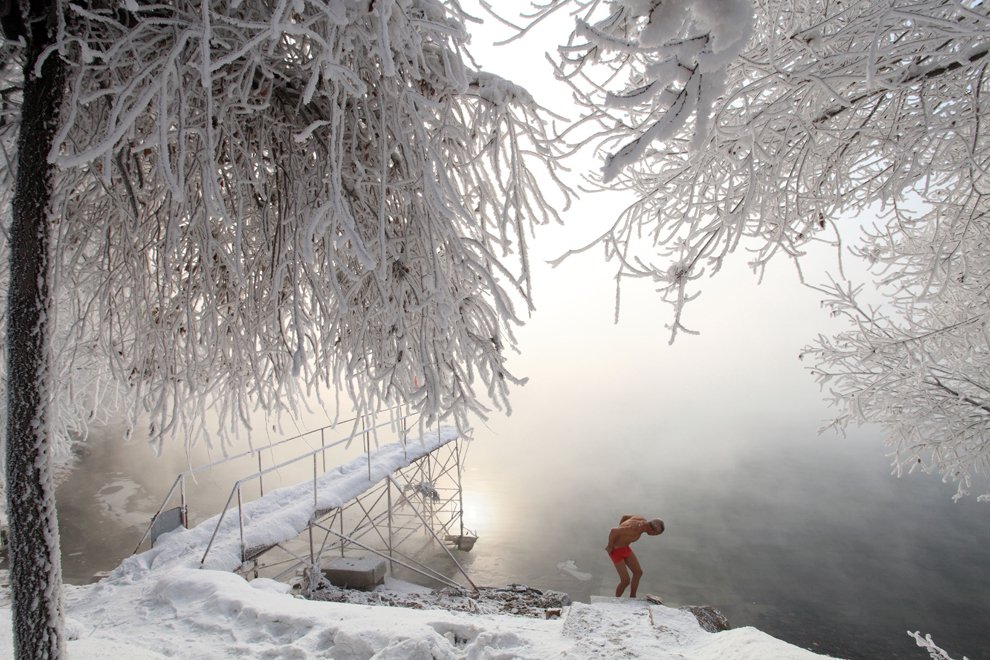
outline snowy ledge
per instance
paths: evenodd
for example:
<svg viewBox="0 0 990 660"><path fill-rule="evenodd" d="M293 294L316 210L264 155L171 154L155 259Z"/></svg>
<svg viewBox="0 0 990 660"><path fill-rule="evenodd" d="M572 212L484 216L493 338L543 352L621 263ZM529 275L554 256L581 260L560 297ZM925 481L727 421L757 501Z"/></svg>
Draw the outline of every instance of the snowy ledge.
<svg viewBox="0 0 990 660"><path fill-rule="evenodd" d="M232 657L259 658L508 658L543 659L552 657L614 659L627 658L719 660L809 660L822 657L788 644L750 627L715 633L705 632L689 612L632 599L572 604L560 619L547 620L498 614L472 614L435 609L424 610L304 600L281 592L283 586L261 578L250 583L234 573L176 567L148 573L138 580L110 579L92 586L71 588L68 593L68 651L73 660L119 657L142 659L177 657L193 660ZM8 608L0 608L0 657L12 657Z"/></svg>

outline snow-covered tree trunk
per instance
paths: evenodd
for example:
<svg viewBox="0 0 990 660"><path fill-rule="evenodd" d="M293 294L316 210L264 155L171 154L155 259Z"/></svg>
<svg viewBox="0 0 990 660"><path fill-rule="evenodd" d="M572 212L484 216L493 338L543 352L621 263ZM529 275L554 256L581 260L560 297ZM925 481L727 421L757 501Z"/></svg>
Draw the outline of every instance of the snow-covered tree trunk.
<svg viewBox="0 0 990 660"><path fill-rule="evenodd" d="M8 409L5 449L13 611L13 634L15 655L19 658L59 658L65 654L62 627L63 609L59 541L52 476L48 415L49 253L50 228L48 218L52 193L53 167L47 159L56 132L65 78L64 64L56 54L46 58L39 72L35 69L41 54L52 44L56 28L53 4L40 0L30 2L26 34L27 45L24 69L23 115L18 141L17 170L10 240L10 283L8 305L7 347Z"/></svg>

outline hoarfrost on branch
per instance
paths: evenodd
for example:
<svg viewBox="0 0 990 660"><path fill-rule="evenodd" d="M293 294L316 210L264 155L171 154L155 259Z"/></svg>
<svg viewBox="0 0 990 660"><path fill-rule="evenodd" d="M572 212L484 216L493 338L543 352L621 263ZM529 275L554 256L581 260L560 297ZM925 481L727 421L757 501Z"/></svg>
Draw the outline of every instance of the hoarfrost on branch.
<svg viewBox="0 0 990 660"><path fill-rule="evenodd" d="M201 436L206 410L218 410L222 430L246 426L253 406L272 414L294 407L303 393L343 390L364 411L409 402L428 420L451 415L464 424L469 413L484 414L483 396L503 407L513 376L505 363L513 329L531 305L526 236L534 225L556 220L555 207L569 199L567 188L545 189L554 148L544 131L544 112L523 89L466 65L464 15L454 1L404 0L381 2L206 3L185 1L169 4L63 4L58 53L69 63L68 101L53 157L59 168L53 216L57 307L55 368L75 376L84 353L110 364L108 399L116 399L133 419L148 416L152 438ZM63 429L95 400L68 377L60 393Z"/></svg>
<svg viewBox="0 0 990 660"><path fill-rule="evenodd" d="M551 0L531 3L530 25L564 9L578 18L570 43L557 54L558 75L571 86L585 114L566 134L576 149L590 144L602 154L605 166L597 186L630 190L637 198L591 247L601 246L618 267L617 279L644 278L655 283L663 299L673 304L670 340L686 329L681 318L702 274L717 274L727 257L742 246L756 272L778 254L797 265L812 242L842 246L838 220L869 211L877 221L854 251L872 264L885 303L871 309L842 277L821 287L828 309L848 322L848 330L806 349L839 409L838 426L853 420L883 423L896 453L898 469L920 466L958 483L960 495L969 490L973 475L990 476L990 336L987 329L990 246L987 241L988 87L990 16L985 2L948 0L843 2L760 0L723 3L670 0Z"/></svg>

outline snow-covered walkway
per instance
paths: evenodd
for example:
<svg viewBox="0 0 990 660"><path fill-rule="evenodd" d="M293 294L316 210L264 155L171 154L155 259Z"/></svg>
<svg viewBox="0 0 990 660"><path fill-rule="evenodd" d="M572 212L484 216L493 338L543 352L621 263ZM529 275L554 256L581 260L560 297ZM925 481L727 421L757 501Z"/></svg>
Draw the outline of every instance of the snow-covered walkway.
<svg viewBox="0 0 990 660"><path fill-rule="evenodd" d="M369 477L369 457L363 455L321 475L315 481L309 480L299 484L274 490L243 506L244 548L264 547L291 540L303 532L316 513L342 506L374 486L391 474L457 438L459 434L455 428L441 428L435 433L428 433L421 438L383 446L371 452ZM198 567L217 525L218 514L187 530L181 529L161 537L153 549L125 560L119 570L150 570L178 564L189 567ZM225 515L204 564L205 568L229 571L237 570L241 563L241 540L236 503Z"/></svg>

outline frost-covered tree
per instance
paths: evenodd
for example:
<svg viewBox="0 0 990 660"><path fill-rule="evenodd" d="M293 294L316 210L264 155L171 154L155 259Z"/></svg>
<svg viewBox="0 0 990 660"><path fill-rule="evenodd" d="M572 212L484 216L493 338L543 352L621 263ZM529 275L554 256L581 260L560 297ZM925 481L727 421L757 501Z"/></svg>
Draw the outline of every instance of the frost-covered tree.
<svg viewBox="0 0 990 660"><path fill-rule="evenodd" d="M839 243L838 220L865 212L877 215L876 227L857 250L873 264L887 301L875 310L865 306L845 283L823 287L829 309L849 321L849 330L810 349L818 374L840 408L839 425L851 419L884 423L901 465L918 465L958 481L960 494L968 490L972 474L990 474L990 399L987 241L988 145L990 10L982 0L727 0L550 0L533 3L532 23L559 11L572 11L579 20L570 42L559 51L558 70L584 108L584 117L569 130L574 144L593 144L605 157L599 185L631 190L637 198L597 242L618 265L617 277L650 279L674 309L670 338L687 329L681 319L685 304L697 295L698 277L718 272L727 257L742 246L756 271L781 253L799 265L803 250L813 241Z"/></svg>
<svg viewBox="0 0 990 660"><path fill-rule="evenodd" d="M454 0L154 2L21 2L26 33L6 30L5 53L23 72L22 82L4 91L3 127L20 129L17 153L1 163L3 181L14 180L8 313L8 432L6 440L15 642L20 657L58 657L62 649L57 530L48 463L59 430L102 397L76 387L78 377L113 383L108 390L134 422L147 421L152 439L203 435L206 410L219 411L221 439L246 426L253 407L273 414L293 407L303 393L343 391L363 411L408 402L428 420L484 412L479 384L495 405L505 405L508 384L516 381L504 363L512 332L531 296L525 239L531 226L556 218L546 196L552 145L545 136L543 114L525 90L473 68L464 50L466 17Z"/></svg>
<svg viewBox="0 0 990 660"><path fill-rule="evenodd" d="M7 4L2 25L5 36L19 40L22 46L19 61L22 83L16 92L9 87L5 70L2 104L3 183L14 187L3 191L5 202L11 198L12 215L5 238L9 244L9 274L7 302L6 347L7 422L4 444L11 589L14 601L12 619L17 657L60 658L64 649L61 624L63 613L58 532L51 467L52 444L48 440L51 371L48 367L49 331L51 326L49 246L52 229L48 214L55 171L48 159L58 127L58 109L62 101L65 67L60 57L41 58L56 37L56 18L47 2L35 1L16 8ZM16 135L16 153L11 150L11 137ZM5 57L2 66L6 69L13 62Z"/></svg>
<svg viewBox="0 0 990 660"><path fill-rule="evenodd" d="M847 329L831 337L823 335L805 351L816 363L812 371L829 393L829 399L843 410L834 422L841 428L850 421L883 423L888 432L887 442L894 449L897 474L919 468L957 483L956 499L970 492L974 476L990 476L990 329L987 324L990 307L990 225L978 217L965 218L932 216L933 211L903 210L896 203L862 248L866 257L876 261L883 298L870 304L863 300L862 287L834 281L820 289L827 295L825 304L832 314L848 320Z"/></svg>

